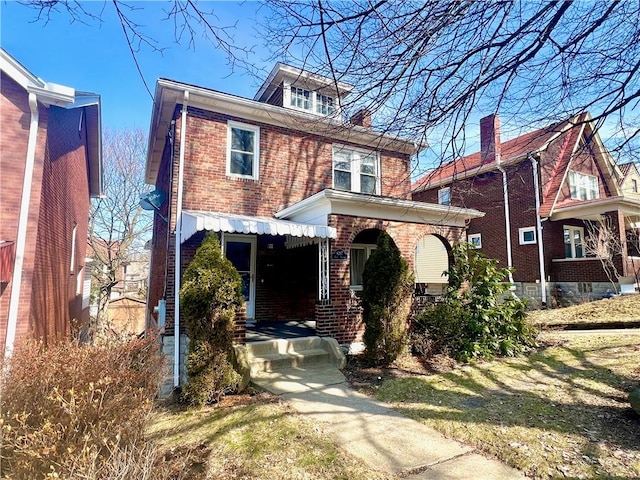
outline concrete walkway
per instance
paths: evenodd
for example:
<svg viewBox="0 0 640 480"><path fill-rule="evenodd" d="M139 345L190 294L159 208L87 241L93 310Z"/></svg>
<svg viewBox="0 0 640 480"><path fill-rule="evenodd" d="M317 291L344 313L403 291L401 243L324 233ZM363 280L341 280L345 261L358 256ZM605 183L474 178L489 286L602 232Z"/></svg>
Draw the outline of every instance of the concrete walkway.
<svg viewBox="0 0 640 480"><path fill-rule="evenodd" d="M396 412L388 406L351 389L342 373L333 367L319 366L305 369L292 368L271 373L264 373L252 380L256 385L279 396L290 403L297 411L311 419L325 423L325 431L333 437L339 446L352 455L361 459L372 468L412 480L424 479L441 480L466 479L472 478L486 480L511 479L526 479L522 473L497 461L475 453L471 447L446 438L436 431Z"/></svg>

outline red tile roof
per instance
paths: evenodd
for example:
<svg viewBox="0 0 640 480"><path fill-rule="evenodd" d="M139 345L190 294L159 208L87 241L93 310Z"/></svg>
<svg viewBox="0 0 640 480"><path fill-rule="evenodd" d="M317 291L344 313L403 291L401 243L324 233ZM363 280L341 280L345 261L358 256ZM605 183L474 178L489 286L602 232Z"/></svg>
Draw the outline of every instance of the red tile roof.
<svg viewBox="0 0 640 480"><path fill-rule="evenodd" d="M501 161L504 162L513 159L531 152L535 152L540 150L556 135L564 130L573 123L576 123L574 119L562 121L525 134L513 139L501 143ZM474 171L483 166L479 151L449 163L444 164L428 173L412 184L412 191L427 186L432 183L436 183L448 179L453 179ZM496 165L496 161L484 164L486 165Z"/></svg>

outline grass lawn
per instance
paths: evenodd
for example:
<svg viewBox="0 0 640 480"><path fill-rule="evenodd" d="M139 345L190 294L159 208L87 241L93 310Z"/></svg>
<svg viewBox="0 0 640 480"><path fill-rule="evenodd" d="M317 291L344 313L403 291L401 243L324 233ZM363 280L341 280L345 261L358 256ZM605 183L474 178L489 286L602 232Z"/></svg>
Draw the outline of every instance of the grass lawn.
<svg viewBox="0 0 640 480"><path fill-rule="evenodd" d="M615 323L640 322L640 295L625 295L607 299L579 304L568 307L554 309L533 311L529 313L528 317L535 324L541 327L551 327L561 324L572 324L574 325L596 323Z"/></svg>
<svg viewBox="0 0 640 480"><path fill-rule="evenodd" d="M548 334L548 345L527 357L504 359L458 367L444 373L427 375L405 375L401 378L388 378L375 389L378 399L391 403L403 413L439 430L447 436L462 441L523 471L534 478L640 478L640 418L630 407L627 401L628 392L640 383L640 336L597 336L572 336L566 333Z"/></svg>
<svg viewBox="0 0 640 480"><path fill-rule="evenodd" d="M160 408L148 433L151 440L157 442L164 457L164 467L170 466L175 474L170 478L191 479L273 479L277 480L302 479L316 480L351 479L389 479L384 474L371 470L337 448L331 439L323 433L319 427L296 415L294 411L275 397L267 394L228 396L219 405L197 409Z"/></svg>

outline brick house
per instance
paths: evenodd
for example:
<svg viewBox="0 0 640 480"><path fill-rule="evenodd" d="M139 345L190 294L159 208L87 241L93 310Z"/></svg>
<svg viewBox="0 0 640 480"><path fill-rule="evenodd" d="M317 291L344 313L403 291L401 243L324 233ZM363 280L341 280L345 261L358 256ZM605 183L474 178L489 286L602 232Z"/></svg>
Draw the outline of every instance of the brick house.
<svg viewBox="0 0 640 480"><path fill-rule="evenodd" d="M481 151L436 168L414 183L412 197L416 201L434 202L478 209L486 213L484 217L470 220L466 238L490 257L498 259L501 265L514 267L513 280L518 294L537 306L548 303L580 301L602 297L617 288L618 278L633 277L640 271L640 260L637 249L638 228L640 224L640 196L638 192L638 171L633 164L617 166L601 142L588 112L501 143L499 116L493 115L481 119Z"/></svg>
<svg viewBox="0 0 640 480"><path fill-rule="evenodd" d="M180 320L178 296L181 275L207 232L214 232L220 240L223 250L242 275L246 309L238 318L236 340L244 343L246 322L309 319L315 321L317 335L335 337L342 345L360 342L363 329L357 299L362 283L362 269L381 229L388 232L412 268L417 264L422 278L430 273L441 282L449 257L450 245L464 236L465 221L483 215L475 210L411 201L410 160L417 151L414 142L372 131L370 114L360 111L346 124L342 119L342 101L353 87L278 63L252 100L166 79L158 79L151 124L146 181L165 193L167 200L155 214L149 288L149 309L161 312L153 318L164 324L164 350L173 360L175 386L179 384L180 359L184 354L184 327ZM429 256L439 260L433 272L429 272ZM176 332L180 332L181 342L175 342Z"/></svg>
<svg viewBox="0 0 640 480"><path fill-rule="evenodd" d="M2 123L0 134L0 255L1 259L0 282L0 342L5 355L11 351L15 342L29 335L46 340L70 334L74 322L80 325L88 320L89 268L85 267L86 244L90 197L101 195L101 103L98 95L76 91L72 88L45 82L31 73L6 52L0 48L1 90L0 116Z"/></svg>

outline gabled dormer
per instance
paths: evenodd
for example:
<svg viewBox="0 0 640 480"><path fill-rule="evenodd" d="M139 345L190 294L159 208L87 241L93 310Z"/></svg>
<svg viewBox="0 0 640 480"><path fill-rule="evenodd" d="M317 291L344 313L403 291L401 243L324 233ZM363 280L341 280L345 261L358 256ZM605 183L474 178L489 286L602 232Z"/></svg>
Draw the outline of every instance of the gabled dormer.
<svg viewBox="0 0 640 480"><path fill-rule="evenodd" d="M309 72L278 62L273 69L254 97L254 100L281 107L309 113L318 116L336 116L340 115L342 103L354 86Z"/></svg>

